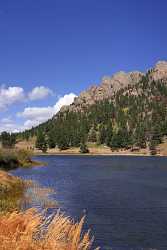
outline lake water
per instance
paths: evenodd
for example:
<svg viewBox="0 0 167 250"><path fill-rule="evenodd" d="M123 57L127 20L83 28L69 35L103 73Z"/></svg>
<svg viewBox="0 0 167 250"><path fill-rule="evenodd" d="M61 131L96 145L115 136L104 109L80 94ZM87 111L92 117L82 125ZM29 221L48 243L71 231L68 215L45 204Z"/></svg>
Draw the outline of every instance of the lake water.
<svg viewBox="0 0 167 250"><path fill-rule="evenodd" d="M95 241L94 246L99 246L103 249L122 250L137 250L146 249L167 250L167 158L155 157L110 156L39 156L34 158L39 161L46 161L49 166L14 170L12 173L25 179L31 179L39 182L42 187L52 187L54 191L50 198L57 200L60 208L68 215L78 220L82 215L86 214L86 221L85 228L90 228L95 237ZM39 208L38 200L31 205ZM51 209L50 213L55 211Z"/></svg>

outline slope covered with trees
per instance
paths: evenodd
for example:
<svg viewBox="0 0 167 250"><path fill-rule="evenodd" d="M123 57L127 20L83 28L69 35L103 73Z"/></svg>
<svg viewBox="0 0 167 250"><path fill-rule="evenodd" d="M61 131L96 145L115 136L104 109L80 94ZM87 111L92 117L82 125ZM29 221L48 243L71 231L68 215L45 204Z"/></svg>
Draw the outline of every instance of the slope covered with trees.
<svg viewBox="0 0 167 250"><path fill-rule="evenodd" d="M62 110L50 120L42 124L37 127L17 135L17 137L24 139L34 136L37 136L37 147L41 144L45 151L47 146L50 148L58 147L62 150L71 147L77 147L82 146L88 142L93 142L99 144L105 144L113 149L127 148L125 149L144 148L149 147L153 155L157 145L162 142L163 138L167 135L167 83L166 76L155 77L158 72L154 70L149 70L144 76L144 73L137 83L130 83L118 89L109 97L96 100L92 103L87 105L82 105L79 110L73 103L73 108L68 107Z"/></svg>

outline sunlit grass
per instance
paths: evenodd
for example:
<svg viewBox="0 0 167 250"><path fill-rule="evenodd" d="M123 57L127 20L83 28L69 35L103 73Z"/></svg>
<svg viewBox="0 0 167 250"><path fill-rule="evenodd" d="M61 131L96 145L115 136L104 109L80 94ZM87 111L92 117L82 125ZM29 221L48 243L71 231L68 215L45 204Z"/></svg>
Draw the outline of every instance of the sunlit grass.
<svg viewBox="0 0 167 250"><path fill-rule="evenodd" d="M20 250L88 250L91 248L93 240L90 236L90 232L83 233L82 230L84 221L83 217L80 222L76 223L71 219L58 212L48 225L49 218L44 220L42 216L36 213L33 209L30 209L23 213L15 212L0 216L0 250L11 250L15 249Z"/></svg>
<svg viewBox="0 0 167 250"><path fill-rule="evenodd" d="M0 213L4 212L11 211L18 209L20 205L21 199L23 195L24 189L24 184L22 180L16 177L10 175L3 171L0 171Z"/></svg>

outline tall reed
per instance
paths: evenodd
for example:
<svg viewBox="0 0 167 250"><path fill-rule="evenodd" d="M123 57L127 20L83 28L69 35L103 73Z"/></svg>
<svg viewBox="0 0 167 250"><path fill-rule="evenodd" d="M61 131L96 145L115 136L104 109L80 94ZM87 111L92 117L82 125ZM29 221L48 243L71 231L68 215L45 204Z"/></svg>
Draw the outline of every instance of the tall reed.
<svg viewBox="0 0 167 250"><path fill-rule="evenodd" d="M82 231L84 220L84 218L81 219L79 223L74 223L74 221L60 212L57 213L48 225L48 219L44 220L42 216L37 213L32 209L30 209L25 212L15 212L0 216L0 250L63 250L88 250L91 248L93 240L90 236L90 232L83 233Z"/></svg>

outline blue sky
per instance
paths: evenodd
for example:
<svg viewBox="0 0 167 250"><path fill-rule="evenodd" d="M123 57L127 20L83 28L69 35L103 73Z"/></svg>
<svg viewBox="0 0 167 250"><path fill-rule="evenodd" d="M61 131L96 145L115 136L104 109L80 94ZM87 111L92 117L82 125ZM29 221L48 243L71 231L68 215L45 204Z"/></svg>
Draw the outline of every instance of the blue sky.
<svg viewBox="0 0 167 250"><path fill-rule="evenodd" d="M137 70L144 71L152 66L159 60L167 60L167 0L161 0L63 0L40 0L36 1L32 0L0 0L0 7L0 108L0 131L6 129L10 130L23 129L29 127L45 120L59 109L61 105L70 103L74 97L93 83L99 83L103 75L110 75L121 70L128 71ZM30 97L34 94L34 98Z"/></svg>

